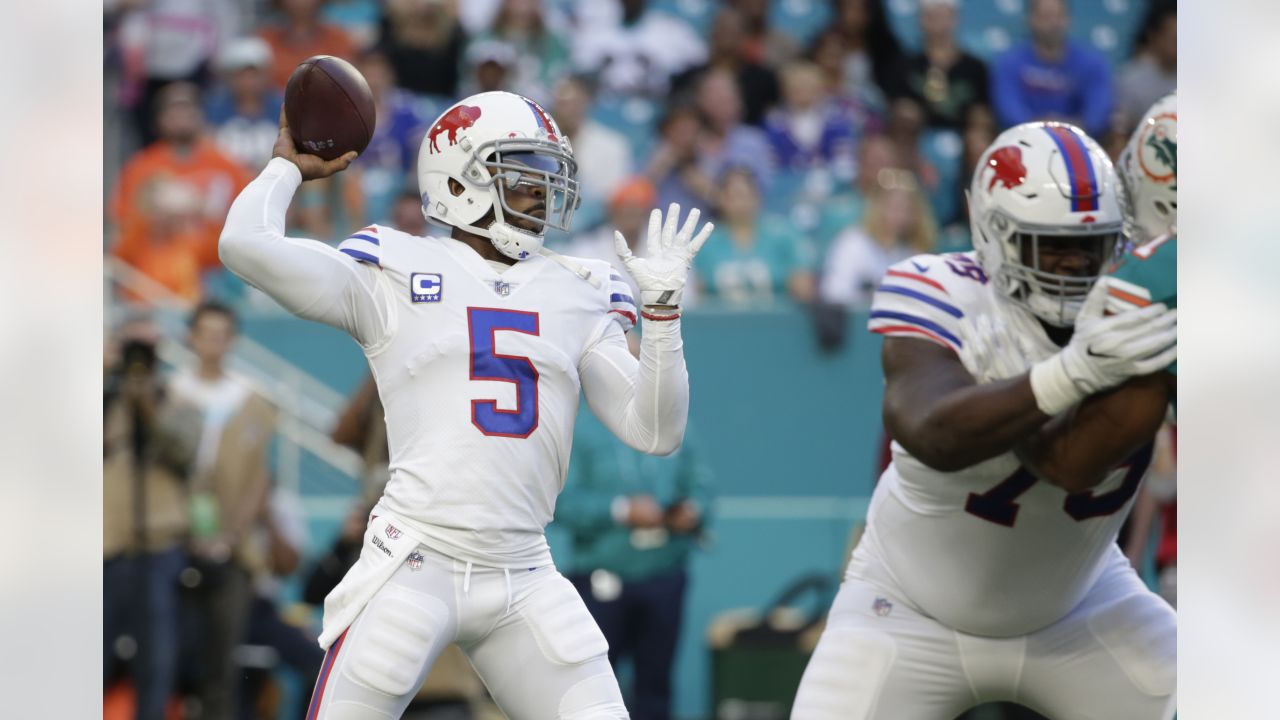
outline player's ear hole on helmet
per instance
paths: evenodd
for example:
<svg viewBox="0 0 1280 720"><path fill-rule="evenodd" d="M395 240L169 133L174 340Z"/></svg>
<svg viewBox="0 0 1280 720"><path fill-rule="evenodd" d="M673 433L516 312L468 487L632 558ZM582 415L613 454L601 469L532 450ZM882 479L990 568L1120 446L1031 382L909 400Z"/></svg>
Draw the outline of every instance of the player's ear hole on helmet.
<svg viewBox="0 0 1280 720"><path fill-rule="evenodd" d="M457 180L453 178L449 178L448 185L450 191L455 197L460 195L465 191L465 187Z"/></svg>

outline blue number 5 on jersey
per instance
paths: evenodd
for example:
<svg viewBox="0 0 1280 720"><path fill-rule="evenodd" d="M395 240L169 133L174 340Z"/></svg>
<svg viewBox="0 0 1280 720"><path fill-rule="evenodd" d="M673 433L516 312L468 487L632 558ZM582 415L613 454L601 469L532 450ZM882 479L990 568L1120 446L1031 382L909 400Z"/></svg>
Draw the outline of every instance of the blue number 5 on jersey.
<svg viewBox="0 0 1280 720"><path fill-rule="evenodd" d="M501 309L468 307L468 322L471 352L470 357L470 380L511 382L516 385L516 408L512 410L498 409L496 400L472 400L472 423L486 435L504 437L527 438L538 426L538 371L528 357L495 353L495 333L501 331L519 332L535 336L539 335L539 318L537 313Z"/></svg>

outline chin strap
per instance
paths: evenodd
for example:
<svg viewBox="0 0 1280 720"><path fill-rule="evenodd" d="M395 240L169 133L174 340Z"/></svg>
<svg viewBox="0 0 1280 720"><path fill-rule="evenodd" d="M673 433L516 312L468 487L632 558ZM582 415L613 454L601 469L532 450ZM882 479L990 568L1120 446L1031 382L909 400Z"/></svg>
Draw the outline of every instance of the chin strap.
<svg viewBox="0 0 1280 720"><path fill-rule="evenodd" d="M597 289L601 289L603 285L602 281L596 279L595 274L588 269L564 256L557 253L544 246L539 248L538 253L562 266L567 270L589 283Z"/></svg>

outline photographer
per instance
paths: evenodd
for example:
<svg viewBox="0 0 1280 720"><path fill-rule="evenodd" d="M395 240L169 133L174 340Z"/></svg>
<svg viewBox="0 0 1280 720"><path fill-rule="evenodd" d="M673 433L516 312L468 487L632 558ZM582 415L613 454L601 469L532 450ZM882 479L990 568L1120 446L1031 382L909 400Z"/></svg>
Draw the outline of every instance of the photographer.
<svg viewBox="0 0 1280 720"><path fill-rule="evenodd" d="M191 563L200 574L194 597L202 638L199 642L201 679L198 693L202 718L231 718L237 706L238 677L234 650L245 641L252 597L252 576L269 569L269 560L253 533L264 513L269 490L268 452L275 433L275 407L227 370L225 362L238 334L238 321L230 307L208 300L197 307L190 316L187 341L198 363L175 373L170 384L171 394L197 408L203 421L190 473L189 488Z"/></svg>
<svg viewBox="0 0 1280 720"><path fill-rule="evenodd" d="M192 461L200 430L199 414L192 407L172 400L158 371L155 347L158 333L143 319L126 322L106 354L104 385L103 536L104 634L104 683L111 680L116 659L132 660L132 675L137 694L137 719L163 719L165 705L173 691L178 655L178 576L186 562L184 543L188 525L185 477Z"/></svg>

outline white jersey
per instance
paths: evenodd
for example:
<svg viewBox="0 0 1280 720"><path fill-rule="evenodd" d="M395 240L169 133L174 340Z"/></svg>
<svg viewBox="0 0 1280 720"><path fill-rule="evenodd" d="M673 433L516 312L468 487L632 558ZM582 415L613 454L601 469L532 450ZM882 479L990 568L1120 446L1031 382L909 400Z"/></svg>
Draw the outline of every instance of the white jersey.
<svg viewBox="0 0 1280 720"><path fill-rule="evenodd" d="M544 534L567 471L580 388L594 411L621 439L639 450L660 454L674 451L683 435L689 393L677 321L647 323L638 364L627 348L624 332L634 324L636 309L626 284L603 261L566 260L591 276L587 280L547 257L537 256L508 267L489 263L465 243L448 238L416 237L382 226L365 227L334 249L319 243L282 237L283 216L300 176L290 162L275 159L235 202L219 247L226 265L297 314L348 330L360 343L370 363L385 411L390 457L390 478L378 506L416 531L432 547L455 558L493 567L522 569L551 563Z"/></svg>
<svg viewBox="0 0 1280 720"><path fill-rule="evenodd" d="M1137 454L1131 466L1118 469L1091 492L1072 495L1029 474L1012 451L957 472L934 471L894 442L892 463L882 476L872 498L866 534L854 554L849 573L894 590L923 613L955 629L972 634L1001 637L1026 634L1057 621L1075 607L1098 578L1150 460L1150 447ZM959 350L965 340L962 318L997 312L1026 340L1031 356L1022 358L1027 366L1058 351L1031 313L1000 298L971 253L917 256L892 266L875 294L869 324L870 331L889 336L922 338ZM983 376L981 368L968 368L977 379Z"/></svg>

